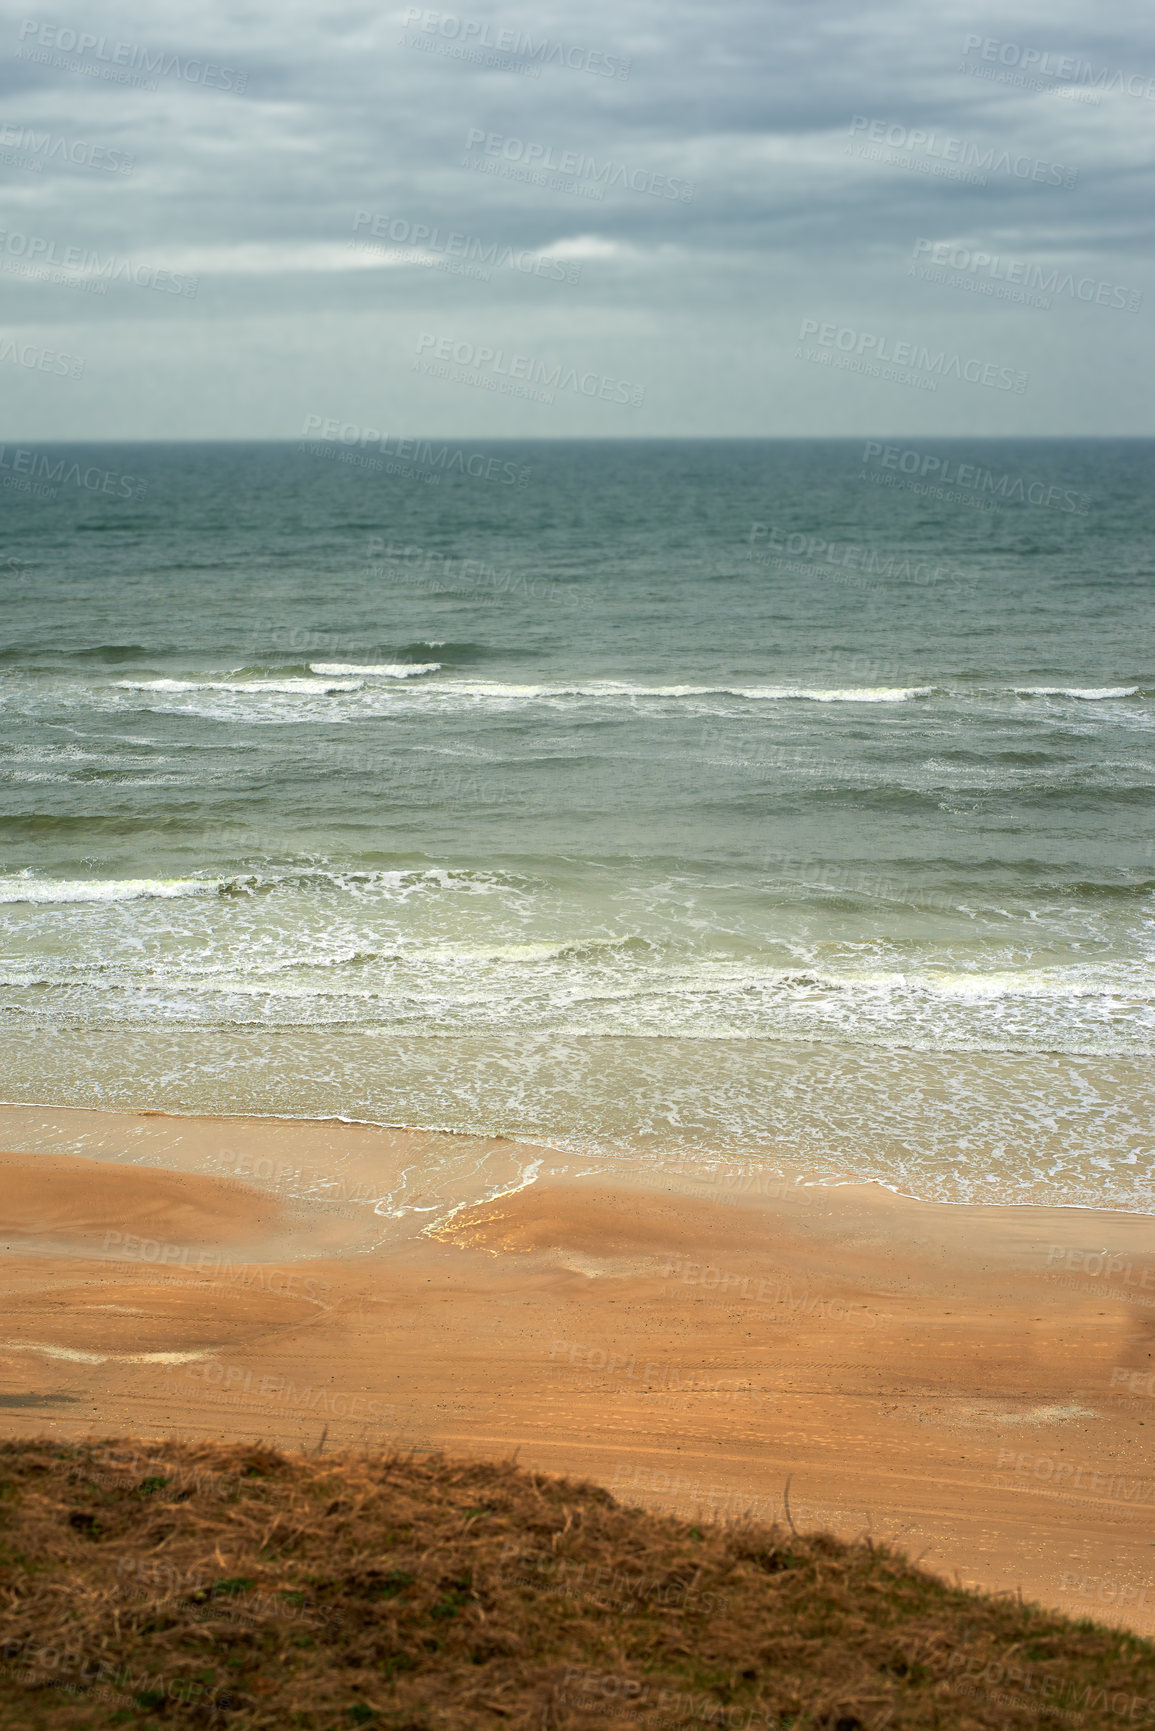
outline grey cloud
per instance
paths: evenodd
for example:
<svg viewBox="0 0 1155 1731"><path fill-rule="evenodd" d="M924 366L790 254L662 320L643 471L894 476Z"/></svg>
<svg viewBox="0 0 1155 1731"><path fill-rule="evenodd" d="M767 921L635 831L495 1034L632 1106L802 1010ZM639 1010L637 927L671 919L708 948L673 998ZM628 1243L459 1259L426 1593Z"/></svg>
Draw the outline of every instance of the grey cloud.
<svg viewBox="0 0 1155 1731"><path fill-rule="evenodd" d="M463 29L408 31L435 53L402 44L404 7L202 7L117 2L68 11L9 13L0 30L0 123L132 153L133 173L114 180L60 159L11 164L0 267L10 329L52 334L91 359L83 381L7 380L7 434L294 436L301 402L365 419L365 400L390 390L407 425L499 435L698 432L768 433L857 431L863 416L935 430L1023 432L1148 431L1137 376L1149 359L1150 136L1155 100L1106 88L1092 104L1014 83L1024 53L1087 61L1093 71L1155 81L1155 20L1136 4L1093 17L1084 5L1024 0L1007 14L930 0L687 4L460 6L435 11L469 24L469 45L518 37L570 49L579 66L545 64L535 78L459 59ZM412 373L413 342L431 320L439 332L568 354L622 377L630 355L652 383L627 430L579 403L540 409ZM967 402L944 389L923 401L887 382L825 375L792 355L801 320L816 317L953 344L1030 369L1031 389L1012 403ZM911 248L923 238L1143 289L1141 313L1123 320L1070 295L1045 310L910 276ZM379 239L388 259L356 253L350 242L375 239L357 211L436 235L423 246ZM1015 161L976 185L951 174L962 151ZM978 76L959 70L967 37L1010 46ZM555 253L580 265L575 282L534 275L523 256ZM103 41L84 55L41 41L41 26L94 35ZM464 245L522 261L460 271ZM120 267L192 280L196 293L170 293ZM854 116L907 132L896 146L851 129ZM583 54L625 62L628 78L580 69ZM1073 171L1073 187L1031 178L1032 162ZM213 87L208 67L245 79L244 89ZM157 90L115 81L146 69ZM466 149L473 131L511 143ZM602 171L604 197L576 195ZM82 286L110 274L104 294ZM667 193L692 181L692 199Z"/></svg>

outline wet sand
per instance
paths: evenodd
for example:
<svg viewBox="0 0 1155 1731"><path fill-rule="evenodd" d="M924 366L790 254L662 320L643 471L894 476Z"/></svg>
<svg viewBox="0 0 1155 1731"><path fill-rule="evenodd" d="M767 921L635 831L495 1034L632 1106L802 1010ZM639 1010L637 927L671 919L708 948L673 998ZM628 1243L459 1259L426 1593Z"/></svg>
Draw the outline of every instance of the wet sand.
<svg viewBox="0 0 1155 1731"><path fill-rule="evenodd" d="M889 1541L951 1578L1155 1632L1155 1340L1155 1218L1071 1209L946 1207L910 1201L868 1184L828 1188L724 1158L698 1170L577 1159L543 1148L364 1126L0 1107L1 1410L10 1435L264 1438L288 1446L440 1447L598 1479L624 1499L691 1516L785 1518L785 1485L794 1522Z"/></svg>

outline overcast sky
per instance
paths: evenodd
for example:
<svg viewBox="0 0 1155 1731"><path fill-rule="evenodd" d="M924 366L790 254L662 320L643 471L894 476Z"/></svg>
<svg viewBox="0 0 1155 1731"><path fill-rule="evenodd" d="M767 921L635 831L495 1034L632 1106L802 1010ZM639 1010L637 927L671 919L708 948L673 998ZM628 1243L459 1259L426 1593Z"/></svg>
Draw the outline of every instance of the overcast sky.
<svg viewBox="0 0 1155 1731"><path fill-rule="evenodd" d="M463 0L457 12L278 0L278 4L93 3L3 14L0 158L7 190L0 243L2 438L293 438L329 423L401 436L560 437L1151 433L1155 96L1155 14L1148 0L1023 0L1008 9L926 0L699 0L508 4Z"/></svg>

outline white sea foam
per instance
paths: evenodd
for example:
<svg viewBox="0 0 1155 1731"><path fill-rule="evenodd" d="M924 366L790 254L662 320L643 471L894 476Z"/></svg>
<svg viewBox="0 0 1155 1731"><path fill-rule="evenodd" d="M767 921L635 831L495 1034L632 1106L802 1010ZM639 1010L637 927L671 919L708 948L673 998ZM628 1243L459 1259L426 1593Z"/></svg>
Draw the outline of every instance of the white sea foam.
<svg viewBox="0 0 1155 1731"><path fill-rule="evenodd" d="M48 880L22 875L0 879L0 904L118 903L150 899L173 899L206 894L218 889L219 880L188 879Z"/></svg>
<svg viewBox="0 0 1155 1731"><path fill-rule="evenodd" d="M441 663L356 664L334 663L309 663L310 669L313 674L341 678L345 677L358 678L374 677L397 679L405 679L435 672L441 668Z"/></svg>
<svg viewBox="0 0 1155 1731"><path fill-rule="evenodd" d="M484 698L527 700L574 697L599 699L616 698L677 698L690 696L729 695L724 688L687 684L654 686L637 683L605 680L574 682L519 684L501 681L477 680L449 680L430 689L437 694L459 694Z"/></svg>
<svg viewBox="0 0 1155 1731"><path fill-rule="evenodd" d="M829 703L855 702L868 703L900 703L931 694L934 688L927 686L913 687L819 688L777 687L752 687L740 689L738 694L748 698L763 700L805 700Z"/></svg>
<svg viewBox="0 0 1155 1731"><path fill-rule="evenodd" d="M357 678L341 679L327 679L297 676L280 679L224 680L200 680L161 678L141 681L121 680L116 682L117 688L135 691L164 693L217 692L248 694L324 695L329 693L355 691L362 688L363 681Z"/></svg>
<svg viewBox="0 0 1155 1731"><path fill-rule="evenodd" d="M1142 985L1124 971L1079 967L1045 970L1024 968L1016 971L958 972L935 970L924 974L900 977L902 985L925 991L935 997L980 1003L1006 998L1070 1001L1076 998L1110 998L1123 995L1136 1000L1144 994Z"/></svg>
<svg viewBox="0 0 1155 1731"><path fill-rule="evenodd" d="M650 685L637 682L604 680L575 682L517 684L503 681L448 679L428 688L428 695L442 699L456 696L507 701L526 701L580 698L599 700L660 700L715 697L766 700L805 700L830 703L841 702L897 703L932 694L933 686L837 688L761 686L739 687L693 684Z"/></svg>
<svg viewBox="0 0 1155 1731"><path fill-rule="evenodd" d="M444 672L444 662L385 663L313 662L307 675L241 678L228 677L123 679L115 682L115 689L139 693L311 698L360 693L366 698L396 688L388 700L397 702L402 690L409 700L451 707L456 702L528 703L577 701L639 703L659 701L705 700L834 704L901 704L937 696L953 702L999 698L1062 698L1092 702L1130 698L1140 694L1140 686L1082 687L1035 686L964 689L921 684L897 686L744 685L738 686L686 682L662 684L608 679L517 681L452 676L431 680L429 676ZM308 720L324 712L305 708L297 719Z"/></svg>
<svg viewBox="0 0 1155 1731"><path fill-rule="evenodd" d="M1136 695L1139 689L1137 686L1125 687L1081 688L1043 687L1014 688L1016 696L1057 696L1092 701L1130 697Z"/></svg>

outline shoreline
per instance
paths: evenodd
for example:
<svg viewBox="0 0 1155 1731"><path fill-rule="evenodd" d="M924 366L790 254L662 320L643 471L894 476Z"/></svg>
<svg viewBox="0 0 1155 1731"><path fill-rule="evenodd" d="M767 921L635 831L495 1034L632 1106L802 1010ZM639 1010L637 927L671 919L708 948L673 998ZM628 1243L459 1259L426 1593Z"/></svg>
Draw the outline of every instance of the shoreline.
<svg viewBox="0 0 1155 1731"><path fill-rule="evenodd" d="M601 1481L620 1499L705 1518L783 1519L786 1482L796 1522L849 1536L867 1530L949 1577L1155 1633L1155 1551L1140 1512L1155 1507L1155 1475L1144 1430L1155 1432L1155 1224L1149 1216L1087 1207L919 1202L872 1181L830 1184L721 1155L697 1176L639 1161L580 1159L529 1143L329 1120L0 1106L0 1275L7 1302L0 1351L0 1406L12 1435L226 1437L314 1449L325 1432L334 1444L500 1458Z"/></svg>
<svg viewBox="0 0 1155 1731"><path fill-rule="evenodd" d="M623 1172L651 1168L664 1173L694 1166L694 1175L680 1172L688 1181L685 1194L692 1194L688 1186L707 1181L697 1174L717 1164L754 1168L759 1176L779 1169L775 1162L747 1154L710 1153L696 1158L683 1153L669 1155L613 1152L574 1152L547 1141L530 1141L505 1132L475 1131L385 1119L356 1118L339 1114L304 1115L292 1113L182 1111L168 1108L95 1106L0 1100L0 1141L5 1113L74 1113L109 1119L159 1119L182 1123L283 1125L301 1129L341 1126L444 1141L448 1143L539 1148L564 1161L604 1160ZM847 1172L840 1177L822 1176L798 1163L782 1168L792 1173L791 1183L825 1191L870 1186L897 1199L928 1206L964 1210L993 1208L1026 1211L1055 1209L1097 1215L1105 1214L1130 1219L1155 1219L1155 1195L1149 1209L1105 1208L1089 1202L986 1201L926 1197L874 1175Z"/></svg>

